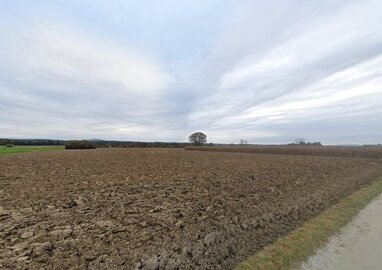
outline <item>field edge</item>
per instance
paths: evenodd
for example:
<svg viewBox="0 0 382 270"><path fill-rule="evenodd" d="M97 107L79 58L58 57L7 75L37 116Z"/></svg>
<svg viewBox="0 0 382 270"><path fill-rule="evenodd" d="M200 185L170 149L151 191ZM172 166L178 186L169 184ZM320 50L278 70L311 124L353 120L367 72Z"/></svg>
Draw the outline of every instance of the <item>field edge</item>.
<svg viewBox="0 0 382 270"><path fill-rule="evenodd" d="M382 193L382 177L379 177L369 185L340 200L340 202L324 211L316 217L306 222L303 226L296 229L286 236L282 237L236 266L234 270L272 270L291 269L296 267L314 253L319 248L326 244L330 237L337 233L343 227L351 221L353 217L376 197Z"/></svg>
<svg viewBox="0 0 382 270"><path fill-rule="evenodd" d="M26 153L37 152L56 151L60 151L65 150L64 146L60 146L62 145L58 146L16 146L8 148L4 146L0 146L0 155L17 154Z"/></svg>

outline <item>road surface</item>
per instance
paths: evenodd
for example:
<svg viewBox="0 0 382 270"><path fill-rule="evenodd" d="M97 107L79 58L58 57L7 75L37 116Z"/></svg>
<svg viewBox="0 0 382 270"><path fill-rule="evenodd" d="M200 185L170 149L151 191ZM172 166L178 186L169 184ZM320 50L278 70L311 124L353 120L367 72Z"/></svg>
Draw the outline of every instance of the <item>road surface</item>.
<svg viewBox="0 0 382 270"><path fill-rule="evenodd" d="M354 218L353 221L343 228L339 234L331 238L327 245L320 249L301 266L300 270L382 270L382 194L375 199Z"/></svg>

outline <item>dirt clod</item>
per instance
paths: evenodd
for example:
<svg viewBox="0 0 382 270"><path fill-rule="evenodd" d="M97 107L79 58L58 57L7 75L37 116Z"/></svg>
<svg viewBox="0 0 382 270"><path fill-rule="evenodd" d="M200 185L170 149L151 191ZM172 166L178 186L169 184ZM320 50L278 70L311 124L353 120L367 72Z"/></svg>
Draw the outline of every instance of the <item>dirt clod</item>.
<svg viewBox="0 0 382 270"><path fill-rule="evenodd" d="M40 244L36 244L32 251L32 257L36 257L40 256L45 253L49 253L51 252L53 247L52 243L48 242L45 242Z"/></svg>

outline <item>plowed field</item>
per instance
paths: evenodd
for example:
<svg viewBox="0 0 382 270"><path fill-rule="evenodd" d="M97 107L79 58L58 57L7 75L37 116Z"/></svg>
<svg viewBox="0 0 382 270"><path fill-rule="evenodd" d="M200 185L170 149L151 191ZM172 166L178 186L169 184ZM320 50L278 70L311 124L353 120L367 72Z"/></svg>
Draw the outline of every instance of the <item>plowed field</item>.
<svg viewBox="0 0 382 270"><path fill-rule="evenodd" d="M368 159L254 154L187 151L180 149L96 149L5 155L0 157L0 269L230 269L247 256L298 226L321 211L380 175L382 167L380 161Z"/></svg>

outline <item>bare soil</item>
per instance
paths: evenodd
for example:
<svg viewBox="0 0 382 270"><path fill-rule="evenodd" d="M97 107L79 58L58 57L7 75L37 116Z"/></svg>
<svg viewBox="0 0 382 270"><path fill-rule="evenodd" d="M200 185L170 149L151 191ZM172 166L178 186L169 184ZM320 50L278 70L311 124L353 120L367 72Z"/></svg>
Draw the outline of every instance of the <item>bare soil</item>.
<svg viewBox="0 0 382 270"><path fill-rule="evenodd" d="M232 269L237 263L279 237L284 235L321 211L380 175L382 167L380 161L370 159L274 155L185 151L181 149L98 149L94 150L72 150L56 152L17 154L0 157L0 269L141 269L145 270L166 269Z"/></svg>

